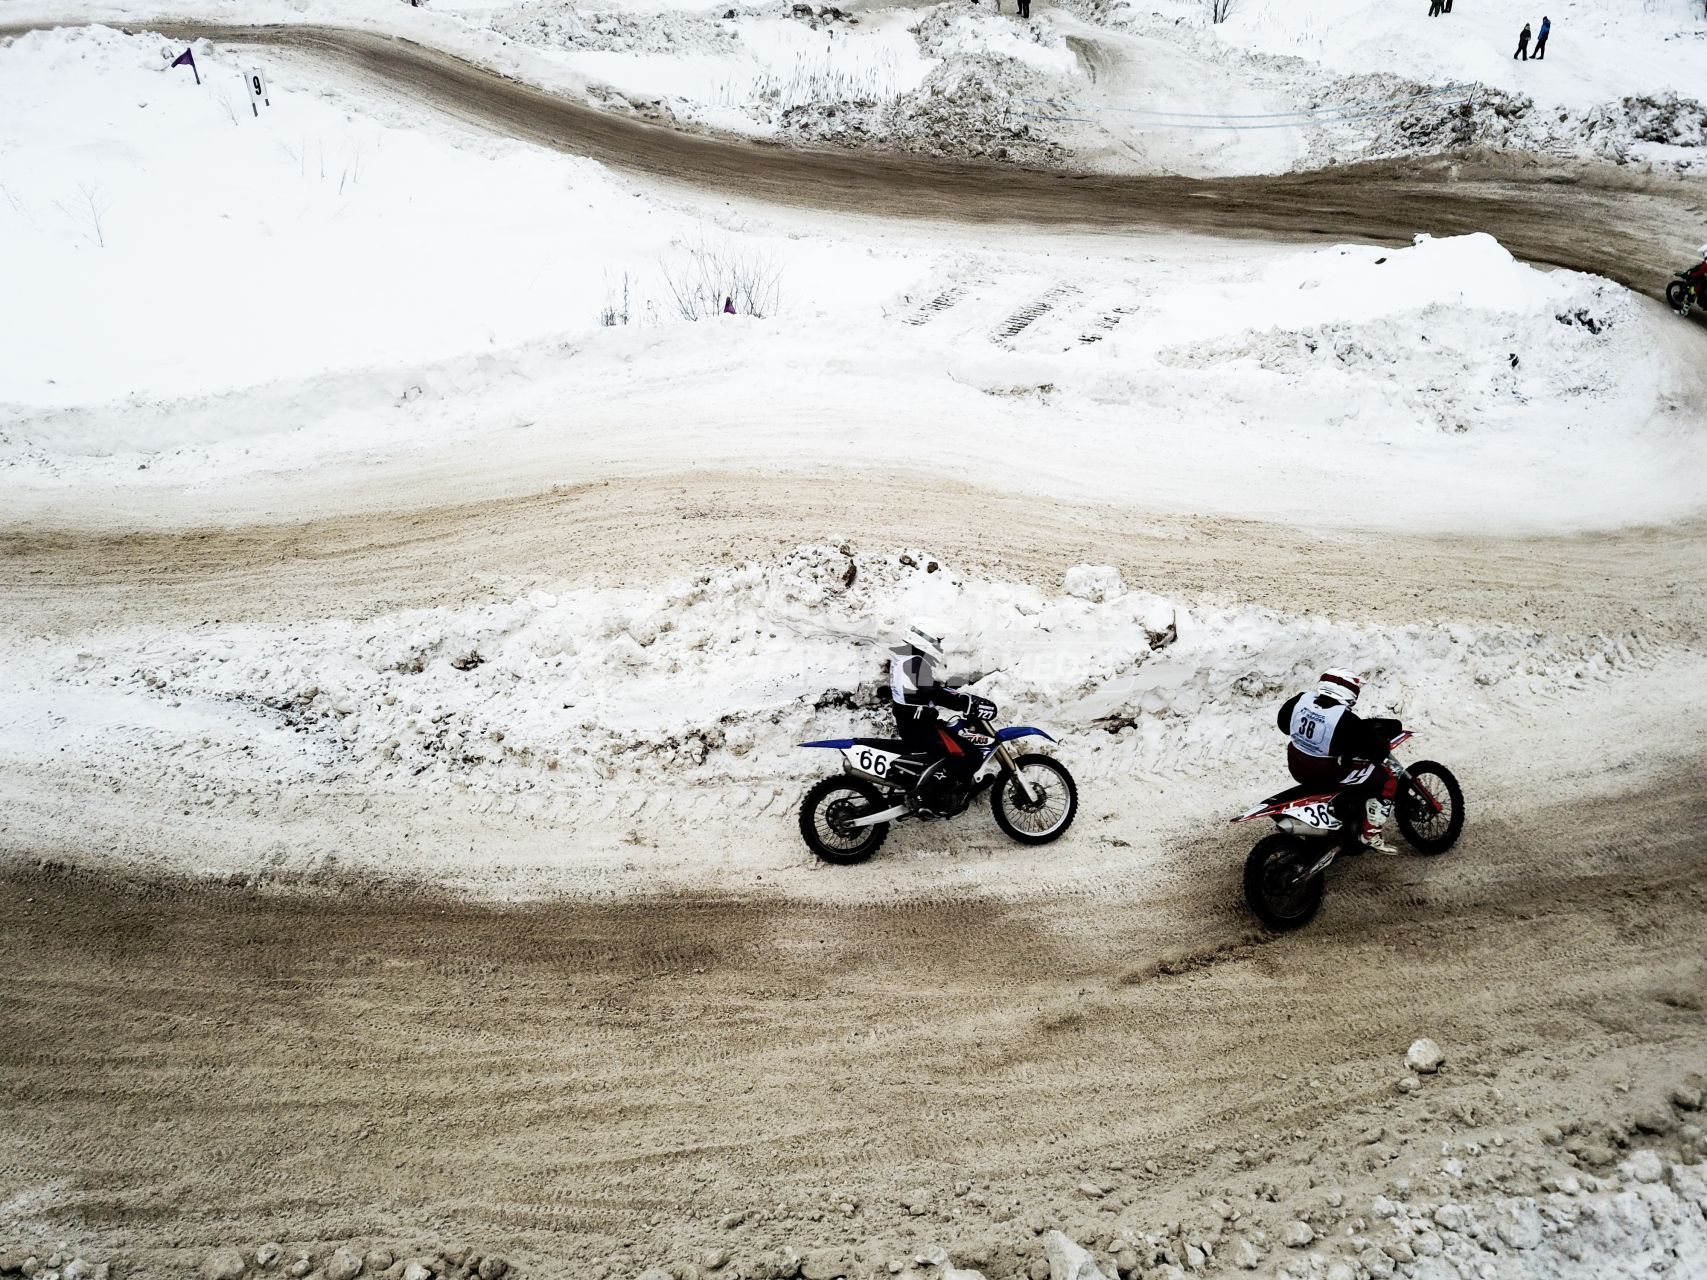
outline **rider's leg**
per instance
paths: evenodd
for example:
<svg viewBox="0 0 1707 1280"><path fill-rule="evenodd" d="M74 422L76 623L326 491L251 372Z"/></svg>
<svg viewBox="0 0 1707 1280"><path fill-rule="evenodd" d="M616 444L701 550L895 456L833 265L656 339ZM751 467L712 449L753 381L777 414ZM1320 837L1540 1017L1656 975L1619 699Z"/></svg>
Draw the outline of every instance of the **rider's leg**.
<svg viewBox="0 0 1707 1280"><path fill-rule="evenodd" d="M1397 786L1397 778L1383 766L1376 766L1374 771L1354 792L1363 802L1360 842L1368 851L1384 855L1396 855L1400 851L1385 841L1381 830L1392 815Z"/></svg>

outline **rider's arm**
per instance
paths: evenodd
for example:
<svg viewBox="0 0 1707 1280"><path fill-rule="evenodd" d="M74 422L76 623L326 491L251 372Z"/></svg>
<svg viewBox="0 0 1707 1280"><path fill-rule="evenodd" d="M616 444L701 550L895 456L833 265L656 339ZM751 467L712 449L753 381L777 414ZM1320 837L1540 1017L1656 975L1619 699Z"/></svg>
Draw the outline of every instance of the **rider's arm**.
<svg viewBox="0 0 1707 1280"><path fill-rule="evenodd" d="M971 696L960 691L943 685L933 685L921 691L932 705L952 710L964 714L970 710L972 703Z"/></svg>
<svg viewBox="0 0 1707 1280"><path fill-rule="evenodd" d="M1399 720L1385 718L1363 718L1349 711L1342 715L1336 730L1333 746L1334 754L1343 761L1381 761L1389 754L1392 740L1400 731L1401 727Z"/></svg>
<svg viewBox="0 0 1707 1280"><path fill-rule="evenodd" d="M1277 723L1280 730L1283 734L1290 735L1292 717L1297 704L1302 693L1295 695L1282 704L1277 717Z"/></svg>
<svg viewBox="0 0 1707 1280"><path fill-rule="evenodd" d="M964 714L971 708L972 700L970 696L936 682L928 663L921 656L901 654L891 658L890 673L891 696L895 703L913 706L930 706L943 708Z"/></svg>

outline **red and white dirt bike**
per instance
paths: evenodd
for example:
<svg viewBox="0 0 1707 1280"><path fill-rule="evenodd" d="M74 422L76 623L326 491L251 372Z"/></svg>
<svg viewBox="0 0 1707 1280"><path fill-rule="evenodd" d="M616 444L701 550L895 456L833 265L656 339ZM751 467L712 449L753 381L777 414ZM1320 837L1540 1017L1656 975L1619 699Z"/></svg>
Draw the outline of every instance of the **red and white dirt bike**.
<svg viewBox="0 0 1707 1280"><path fill-rule="evenodd" d="M1360 834L1361 805L1348 822L1340 811L1340 790L1323 791L1305 786L1297 786L1270 797L1230 821L1234 823L1271 817L1280 830L1258 841L1247 857L1244 872L1244 893L1251 910L1269 927L1288 931L1306 925L1318 911L1325 892L1325 872L1341 854L1361 853ZM1428 760L1407 768L1390 754L1385 763L1398 779L1394 816L1400 832L1418 853L1431 856L1446 852L1458 839L1464 826L1463 795L1456 778L1444 765ZM1389 745L1391 752L1414 736L1409 730L1400 732Z"/></svg>

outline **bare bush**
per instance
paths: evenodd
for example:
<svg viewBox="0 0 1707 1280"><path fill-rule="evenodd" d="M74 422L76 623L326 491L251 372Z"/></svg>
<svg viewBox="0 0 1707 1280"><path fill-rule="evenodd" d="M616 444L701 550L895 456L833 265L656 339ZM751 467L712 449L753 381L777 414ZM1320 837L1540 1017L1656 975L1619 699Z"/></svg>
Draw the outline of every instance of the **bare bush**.
<svg viewBox="0 0 1707 1280"><path fill-rule="evenodd" d="M104 222L106 213L110 207L110 200L104 195L99 187L84 183L78 186L80 199L70 202L55 201L55 206L69 221L78 233L99 247L104 248Z"/></svg>
<svg viewBox="0 0 1707 1280"><path fill-rule="evenodd" d="M605 327L626 326L630 320L630 282L628 273L624 272L622 277L620 302L613 288L608 288L605 305L600 313L600 324Z"/></svg>
<svg viewBox="0 0 1707 1280"><path fill-rule="evenodd" d="M714 245L703 239L682 249L675 258L660 263L663 277L675 309L684 319L699 320L716 316L732 306L736 313L761 318L773 314L779 301L781 268L770 255L755 251L744 251L725 245Z"/></svg>
<svg viewBox="0 0 1707 1280"><path fill-rule="evenodd" d="M1208 0L1212 24L1219 24L1225 22L1237 0Z"/></svg>

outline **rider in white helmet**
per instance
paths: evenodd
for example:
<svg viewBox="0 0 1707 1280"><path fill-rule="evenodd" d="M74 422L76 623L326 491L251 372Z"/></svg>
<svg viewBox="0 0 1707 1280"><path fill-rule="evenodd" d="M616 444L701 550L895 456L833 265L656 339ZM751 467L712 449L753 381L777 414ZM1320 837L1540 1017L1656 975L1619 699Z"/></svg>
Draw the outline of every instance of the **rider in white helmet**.
<svg viewBox="0 0 1707 1280"><path fill-rule="evenodd" d="M919 618L909 622L901 641L892 654L889 671L892 703L898 734L912 748L938 747L939 708L980 719L991 719L996 713L996 705L976 695L966 694L939 682L939 671L944 662L944 641L941 626L929 619Z"/></svg>
<svg viewBox="0 0 1707 1280"><path fill-rule="evenodd" d="M900 644L893 650L889 668L893 715L904 750L932 761L946 758L967 768L954 771L969 780L980 756L942 721L938 710L948 710L975 720L986 721L998 714L995 704L981 696L965 693L939 682L939 671L944 661L944 641L941 626L929 619L914 619L904 631Z"/></svg>
<svg viewBox="0 0 1707 1280"><path fill-rule="evenodd" d="M1402 728L1397 720L1360 717L1353 711L1362 688L1361 676L1345 668L1323 671L1315 688L1294 696L1281 706L1277 720L1281 731L1289 735L1288 764L1293 777L1300 784L1325 790L1338 789L1348 801L1362 800L1361 840L1367 850L1389 856L1399 851L1385 842L1381 829L1391 815L1398 782L1385 765L1392 739Z"/></svg>

